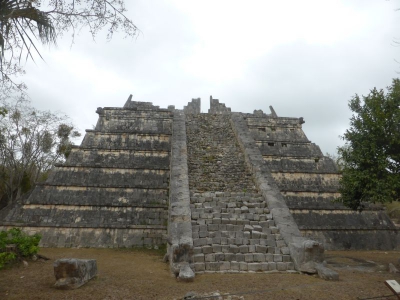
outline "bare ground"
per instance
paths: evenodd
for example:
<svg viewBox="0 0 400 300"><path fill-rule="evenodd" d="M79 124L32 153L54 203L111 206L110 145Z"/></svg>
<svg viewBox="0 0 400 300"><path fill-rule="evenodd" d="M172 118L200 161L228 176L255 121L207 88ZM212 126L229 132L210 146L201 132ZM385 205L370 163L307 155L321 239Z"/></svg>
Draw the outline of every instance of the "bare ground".
<svg viewBox="0 0 400 300"><path fill-rule="evenodd" d="M147 299L182 299L186 293L192 291L204 296L216 291L243 296L243 299L360 299L390 295L390 291L384 284L385 280L394 279L400 282L400 274L392 274L388 272L388 263L394 263L399 269L398 260L400 256L400 252L392 251L388 252L368 251L332 251L326 252L326 258L329 265L340 273L340 280L336 282L325 281L314 276L300 274L278 273L216 274L205 274L197 275L194 282L190 283L177 282L169 273L168 265L162 262L163 255L160 251L131 249L127 250L107 249L78 249L42 248L40 253L52 259L48 261L29 261L29 266L25 267L21 264L12 266L0 271L0 299ZM58 290L53 287L55 280L53 272L53 264L54 260L67 257L96 259L98 264L99 276L77 290ZM230 298L225 295L224 299Z"/></svg>

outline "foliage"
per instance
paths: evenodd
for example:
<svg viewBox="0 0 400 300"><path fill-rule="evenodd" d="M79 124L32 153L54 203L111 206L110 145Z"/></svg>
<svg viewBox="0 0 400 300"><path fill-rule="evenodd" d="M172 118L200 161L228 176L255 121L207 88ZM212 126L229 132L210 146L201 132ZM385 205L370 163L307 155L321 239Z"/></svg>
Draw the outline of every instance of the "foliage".
<svg viewBox="0 0 400 300"><path fill-rule="evenodd" d="M46 176L43 174L48 171L55 163L60 162L69 154L72 146L71 138L80 136L79 132L74 131L74 126L66 123L67 117L56 114L46 111L41 111L29 106L29 102L21 100L12 105L4 103L8 113L5 117L0 119L0 195L3 194L7 195L8 203L17 199L23 194L29 191L37 180Z"/></svg>
<svg viewBox="0 0 400 300"><path fill-rule="evenodd" d="M2 269L5 264L9 263L18 259L31 257L38 252L39 248L38 246L41 238L40 234L36 234L32 236L29 236L24 233L18 228L13 228L6 231L0 231L0 269ZM16 252L6 252L6 246L12 244L16 246Z"/></svg>
<svg viewBox="0 0 400 300"><path fill-rule="evenodd" d="M37 40L44 44L56 44L57 38L68 32L72 32L72 43L76 32L86 26L93 38L103 29L107 30L107 39L111 39L114 33L118 31L123 31L127 37L136 35L138 29L125 15L126 11L123 0L88 0L84 1L66 0L0 0L0 68L1 72L0 91L8 97L15 91L19 91L23 93L26 88L23 82L17 83L14 78L25 73L21 65L21 60L34 59L35 55L41 57Z"/></svg>
<svg viewBox="0 0 400 300"><path fill-rule="evenodd" d="M387 92L375 88L370 91L369 95L360 97L356 94L349 102L349 106L353 113L350 122L350 127L342 137L346 142L344 146L337 149L343 168L340 182L341 202L354 209L362 209L364 202L381 203L399 200L400 192L400 79L394 79L391 86L387 88Z"/></svg>

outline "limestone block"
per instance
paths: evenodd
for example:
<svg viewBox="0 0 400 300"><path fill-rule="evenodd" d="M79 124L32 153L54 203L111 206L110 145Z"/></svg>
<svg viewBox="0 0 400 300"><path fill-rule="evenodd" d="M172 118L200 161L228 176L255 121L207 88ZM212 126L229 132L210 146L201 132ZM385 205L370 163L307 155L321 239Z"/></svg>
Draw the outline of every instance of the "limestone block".
<svg viewBox="0 0 400 300"><path fill-rule="evenodd" d="M207 271L219 271L220 269L221 262L209 262L205 264L205 267Z"/></svg>
<svg viewBox="0 0 400 300"><path fill-rule="evenodd" d="M239 247L236 245L231 245L233 244L229 245L229 252L235 253L235 254L239 252Z"/></svg>
<svg viewBox="0 0 400 300"><path fill-rule="evenodd" d="M282 255L278 254L273 254L274 262L282 262L283 258L282 259Z"/></svg>
<svg viewBox="0 0 400 300"><path fill-rule="evenodd" d="M272 271L277 269L277 266L275 262L270 262L268 263L269 269L269 271Z"/></svg>
<svg viewBox="0 0 400 300"><path fill-rule="evenodd" d="M239 252L242 253L248 253L249 251L249 246L245 245L240 245L239 248Z"/></svg>
<svg viewBox="0 0 400 300"><path fill-rule="evenodd" d="M325 267L321 264L316 264L315 267L318 273L318 276L323 279L328 280L336 281L339 280L339 274L335 271L331 269Z"/></svg>
<svg viewBox="0 0 400 300"><path fill-rule="evenodd" d="M208 245L202 247L202 251L204 254L208 254L213 252L213 247Z"/></svg>
<svg viewBox="0 0 400 300"><path fill-rule="evenodd" d="M193 257L193 259L195 263L198 262L204 262L204 254L195 254Z"/></svg>
<svg viewBox="0 0 400 300"><path fill-rule="evenodd" d="M262 245L256 245L256 252L262 253L266 253L267 251L267 247Z"/></svg>
<svg viewBox="0 0 400 300"><path fill-rule="evenodd" d="M84 284L97 275L97 264L96 260L92 259L81 259L68 258L64 259L60 259L55 261L53 265L54 269L54 274L57 280L55 284L55 288L66 289L74 289L78 288Z"/></svg>
<svg viewBox="0 0 400 300"><path fill-rule="evenodd" d="M226 271L231 269L231 263L229 261L225 261L221 263L220 267L220 271Z"/></svg>
<svg viewBox="0 0 400 300"><path fill-rule="evenodd" d="M231 270L238 271L239 271L240 268L239 263L240 262L235 261L231 261L230 266L231 264Z"/></svg>
<svg viewBox="0 0 400 300"><path fill-rule="evenodd" d="M254 231L261 232L262 232L262 226L258 225L253 225L253 233Z"/></svg>
<svg viewBox="0 0 400 300"><path fill-rule="evenodd" d="M236 261L241 262L245 261L244 260L244 254L240 253L237 253L236 256Z"/></svg>
<svg viewBox="0 0 400 300"><path fill-rule="evenodd" d="M223 245L222 244L221 249L223 253L228 253L229 251L229 245Z"/></svg>
<svg viewBox="0 0 400 300"><path fill-rule="evenodd" d="M212 254L206 254L205 257L205 261L208 262L214 262L215 260L215 254L211 253Z"/></svg>
<svg viewBox="0 0 400 300"><path fill-rule="evenodd" d="M190 268L189 263L185 262L186 263L181 263L180 269L178 277L177 276L178 281L189 282L195 281L194 280L195 275L192 269Z"/></svg>
<svg viewBox="0 0 400 300"><path fill-rule="evenodd" d="M215 253L215 261L224 261L225 258L225 254L223 253Z"/></svg>
<svg viewBox="0 0 400 300"><path fill-rule="evenodd" d="M253 254L251 253L245 253L244 256L245 262L253 262Z"/></svg>
<svg viewBox="0 0 400 300"><path fill-rule="evenodd" d="M245 262L239 262L239 267L240 271L248 271L248 264Z"/></svg>
<svg viewBox="0 0 400 300"><path fill-rule="evenodd" d="M236 258L235 254L231 253L225 253L225 255L224 260L227 261L231 261L235 259Z"/></svg>
<svg viewBox="0 0 400 300"><path fill-rule="evenodd" d="M280 271L286 271L287 269L287 264L283 262L278 262L276 263L277 267L277 270Z"/></svg>
<svg viewBox="0 0 400 300"><path fill-rule="evenodd" d="M254 253L253 255L255 263L256 262L265 262L265 255L262 253Z"/></svg>
<svg viewBox="0 0 400 300"><path fill-rule="evenodd" d="M194 263L194 266L195 272L200 272L205 271L205 263Z"/></svg>
<svg viewBox="0 0 400 300"><path fill-rule="evenodd" d="M248 271L252 271L257 272L262 271L262 268L261 263L248 263Z"/></svg>
<svg viewBox="0 0 400 300"><path fill-rule="evenodd" d="M193 250L193 254L198 254L202 253L202 247L194 247Z"/></svg>

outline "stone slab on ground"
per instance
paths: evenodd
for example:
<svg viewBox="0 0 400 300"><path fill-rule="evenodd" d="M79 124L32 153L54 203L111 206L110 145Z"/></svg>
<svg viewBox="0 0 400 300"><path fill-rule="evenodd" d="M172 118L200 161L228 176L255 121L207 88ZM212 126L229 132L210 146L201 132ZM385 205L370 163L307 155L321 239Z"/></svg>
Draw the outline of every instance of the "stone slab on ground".
<svg viewBox="0 0 400 300"><path fill-rule="evenodd" d="M64 259L60 259L55 261L53 265L54 267L54 273L56 280L55 287L61 289L74 289L78 288L86 283L91 279L97 276L97 261L94 259L84 259L66 258Z"/></svg>

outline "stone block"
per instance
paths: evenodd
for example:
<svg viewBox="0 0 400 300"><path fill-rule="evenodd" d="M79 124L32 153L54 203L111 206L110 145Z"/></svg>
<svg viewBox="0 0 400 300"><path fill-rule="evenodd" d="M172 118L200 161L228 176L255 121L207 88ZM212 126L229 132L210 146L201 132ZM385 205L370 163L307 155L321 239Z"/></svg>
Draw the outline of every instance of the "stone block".
<svg viewBox="0 0 400 300"><path fill-rule="evenodd" d="M245 262L239 262L239 267L240 271L248 271L248 264Z"/></svg>
<svg viewBox="0 0 400 300"><path fill-rule="evenodd" d="M213 252L213 250L212 246L207 245L202 247L202 251L204 254L208 254Z"/></svg>
<svg viewBox="0 0 400 300"><path fill-rule="evenodd" d="M286 247L286 244L284 240L277 240L276 242L276 246L280 248L282 247Z"/></svg>
<svg viewBox="0 0 400 300"><path fill-rule="evenodd" d="M209 254L206 254L205 257L205 262L214 262L215 260L215 254L213 253Z"/></svg>
<svg viewBox="0 0 400 300"><path fill-rule="evenodd" d="M294 263L292 262L288 262L287 265L287 269L290 270L294 270L295 268L294 267Z"/></svg>
<svg viewBox="0 0 400 300"><path fill-rule="evenodd" d="M227 231L235 231L235 225L231 224L228 224L227 227Z"/></svg>
<svg viewBox="0 0 400 300"><path fill-rule="evenodd" d="M282 262L283 258L282 259L282 255L278 254L273 254L273 261L276 262Z"/></svg>
<svg viewBox="0 0 400 300"><path fill-rule="evenodd" d="M229 252L234 253L235 253L235 254L239 252L239 247L236 245L231 245L233 244L229 245Z"/></svg>
<svg viewBox="0 0 400 300"><path fill-rule="evenodd" d="M262 271L261 263L248 263L248 271L251 271L258 272Z"/></svg>
<svg viewBox="0 0 400 300"><path fill-rule="evenodd" d="M193 247L193 254L198 254L202 253L202 247Z"/></svg>
<svg viewBox="0 0 400 300"><path fill-rule="evenodd" d="M231 270L238 271L239 271L240 268L239 263L240 262L235 261L231 261L230 266L231 264Z"/></svg>
<svg viewBox="0 0 400 300"><path fill-rule="evenodd" d="M223 261L220 266L220 271L227 271L231 269L231 265L230 261Z"/></svg>
<svg viewBox="0 0 400 300"><path fill-rule="evenodd" d="M212 244L221 244L221 238L219 237L216 237L212 238Z"/></svg>
<svg viewBox="0 0 400 300"><path fill-rule="evenodd" d="M267 247L265 246L260 245L256 245L256 252L262 253L266 253L267 251Z"/></svg>
<svg viewBox="0 0 400 300"><path fill-rule="evenodd" d="M228 253L229 251L229 245L222 245L221 247L221 251L224 253Z"/></svg>
<svg viewBox="0 0 400 300"><path fill-rule="evenodd" d="M275 262L268 262L269 270L269 271L273 271L277 269L277 266Z"/></svg>
<svg viewBox="0 0 400 300"><path fill-rule="evenodd" d="M330 280L335 281L339 280L339 274L335 271L326 267L325 267L321 264L315 264L315 269L317 270L318 274L319 277L326 280Z"/></svg>
<svg viewBox="0 0 400 300"><path fill-rule="evenodd" d="M283 255L282 257L282 261L285 262L290 262L291 260L291 259L290 255Z"/></svg>
<svg viewBox="0 0 400 300"><path fill-rule="evenodd" d="M258 232L262 232L262 226L258 225L253 225L253 233L254 231Z"/></svg>
<svg viewBox="0 0 400 300"><path fill-rule="evenodd" d="M222 252L222 246L217 244L213 244L212 247L212 249L214 253L218 252Z"/></svg>
<svg viewBox="0 0 400 300"><path fill-rule="evenodd" d="M255 245L260 244L260 240L258 239L251 239L249 240L250 244L251 245Z"/></svg>
<svg viewBox="0 0 400 300"><path fill-rule="evenodd" d="M242 253L248 253L249 251L249 249L247 245L243 245L239 246L239 252Z"/></svg>
<svg viewBox="0 0 400 300"><path fill-rule="evenodd" d="M196 263L195 261L194 266L195 272L200 272L205 271L205 263Z"/></svg>
<svg viewBox="0 0 400 300"><path fill-rule="evenodd" d="M208 233L209 235L208 231L201 231L197 234L199 234L199 238L204 238L208 237Z"/></svg>
<svg viewBox="0 0 400 300"><path fill-rule="evenodd" d="M249 235L250 233L253 229L253 226L249 225L244 225L244 230L245 232L249 232Z"/></svg>
<svg viewBox="0 0 400 300"><path fill-rule="evenodd" d="M290 253L289 248L287 247L283 247L280 249L282 254L285 255L289 255Z"/></svg>
<svg viewBox="0 0 400 300"><path fill-rule="evenodd" d="M236 256L236 261L240 262L244 261L244 254L240 253L237 253Z"/></svg>
<svg viewBox="0 0 400 300"><path fill-rule="evenodd" d="M243 239L241 238L235 238L235 244L238 245L242 245L243 243Z"/></svg>
<svg viewBox="0 0 400 300"><path fill-rule="evenodd" d="M64 259L60 259L55 261L53 265L54 269L54 273L56 280L55 287L62 289L74 289L78 288L89 281L91 279L97 276L97 264L96 260L92 259L81 259L68 258Z"/></svg>
<svg viewBox="0 0 400 300"><path fill-rule="evenodd" d="M279 271L286 271L287 269L287 264L283 262L277 262L276 264L278 272Z"/></svg>
<svg viewBox="0 0 400 300"><path fill-rule="evenodd" d="M193 254L193 259L195 263L198 262L204 262L204 254L195 254L194 256Z"/></svg>
<svg viewBox="0 0 400 300"><path fill-rule="evenodd" d="M207 227L208 231L218 231L219 229L219 228L218 224L211 223L213 224L208 224Z"/></svg>
<svg viewBox="0 0 400 300"><path fill-rule="evenodd" d="M251 262L255 261L253 259L253 254L250 253L246 253L244 254L245 262Z"/></svg>
<svg viewBox="0 0 400 300"><path fill-rule="evenodd" d="M225 254L223 253L215 253L215 261L224 261L225 258Z"/></svg>
<svg viewBox="0 0 400 300"><path fill-rule="evenodd" d="M262 253L254 253L253 255L255 263L256 262L265 262L265 255Z"/></svg>
<svg viewBox="0 0 400 300"><path fill-rule="evenodd" d="M273 254L269 253L268 253L266 254L265 255L265 261L269 262L273 262Z"/></svg>
<svg viewBox="0 0 400 300"><path fill-rule="evenodd" d="M261 232L256 231L252 231L251 238L254 239L260 239L261 237Z"/></svg>
<svg viewBox="0 0 400 300"><path fill-rule="evenodd" d="M178 277L177 276L178 281L189 282L195 281L194 280L195 275L192 269L190 268L189 263L185 262L187 263L182 263L180 269Z"/></svg>
<svg viewBox="0 0 400 300"><path fill-rule="evenodd" d="M236 259L236 255L232 253L225 253L225 255L224 260L227 261L231 261Z"/></svg>
<svg viewBox="0 0 400 300"><path fill-rule="evenodd" d="M220 267L221 263L219 262L206 262L205 265L205 269L208 271L219 271L220 269Z"/></svg>

